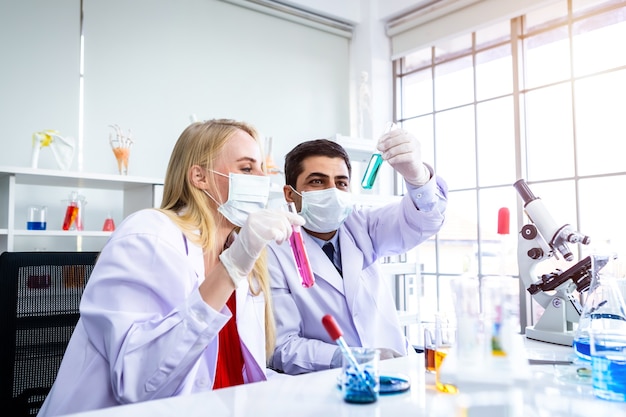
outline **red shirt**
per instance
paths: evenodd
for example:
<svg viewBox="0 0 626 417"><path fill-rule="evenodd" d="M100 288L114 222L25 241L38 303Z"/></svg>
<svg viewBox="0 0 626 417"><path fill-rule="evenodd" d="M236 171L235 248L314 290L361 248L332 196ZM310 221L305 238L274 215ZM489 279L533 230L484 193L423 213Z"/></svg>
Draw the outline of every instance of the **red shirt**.
<svg viewBox="0 0 626 417"><path fill-rule="evenodd" d="M232 317L219 332L219 346L215 380L212 388L215 389L243 384L243 366L244 364L240 340L236 324L236 292L233 292L226 304L232 313Z"/></svg>

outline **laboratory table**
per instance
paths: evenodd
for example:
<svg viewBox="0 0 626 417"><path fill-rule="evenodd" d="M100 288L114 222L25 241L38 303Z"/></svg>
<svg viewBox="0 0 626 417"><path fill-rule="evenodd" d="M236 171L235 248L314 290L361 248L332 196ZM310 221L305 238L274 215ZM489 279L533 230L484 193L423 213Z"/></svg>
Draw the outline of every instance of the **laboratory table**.
<svg viewBox="0 0 626 417"><path fill-rule="evenodd" d="M71 417L148 417L171 416L200 417L263 417L316 416L366 417L407 416L450 417L460 415L459 411L464 405L460 403L464 396L441 393L435 389L435 375L425 372L423 354L413 354L407 357L380 361L381 375L402 374L410 378L411 389L401 393L381 395L377 402L364 405L347 403L343 401L337 382L340 370L334 369L295 376L277 375L266 381L185 396L169 398L75 414ZM548 362L575 359L572 348L524 339L524 344L529 358L549 363L531 366L532 377L527 386L523 388L523 404L510 416L530 417L534 416L567 417L615 416L626 415L626 403L611 402L594 398L589 381L580 381L576 370L581 364L553 364ZM496 390L474 397L495 399L506 394Z"/></svg>

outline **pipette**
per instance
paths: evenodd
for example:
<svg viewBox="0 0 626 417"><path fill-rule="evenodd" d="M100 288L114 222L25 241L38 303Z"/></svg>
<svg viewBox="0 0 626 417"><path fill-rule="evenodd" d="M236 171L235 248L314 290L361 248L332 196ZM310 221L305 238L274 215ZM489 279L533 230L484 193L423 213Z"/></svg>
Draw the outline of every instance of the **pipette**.
<svg viewBox="0 0 626 417"><path fill-rule="evenodd" d="M376 395L375 386L376 386L376 382L371 375L367 371L362 369L343 338L343 334L337 323L332 315L328 314L322 317L322 323L332 340L336 342L345 358L353 369L355 369L358 376L361 381L372 395Z"/></svg>
<svg viewBox="0 0 626 417"><path fill-rule="evenodd" d="M315 279L306 250L301 232L301 227L298 225L292 225L292 233L289 239L289 242L291 247L298 272L301 278L302 286L308 288L314 285ZM297 213L297 211L294 203L290 202L288 205L288 210L293 213Z"/></svg>

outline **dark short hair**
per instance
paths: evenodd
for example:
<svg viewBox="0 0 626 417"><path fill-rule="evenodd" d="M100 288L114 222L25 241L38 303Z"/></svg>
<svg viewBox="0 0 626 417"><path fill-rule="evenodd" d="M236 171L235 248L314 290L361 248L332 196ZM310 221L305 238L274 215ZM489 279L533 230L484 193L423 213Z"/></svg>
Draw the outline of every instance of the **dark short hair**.
<svg viewBox="0 0 626 417"><path fill-rule="evenodd" d="M303 172L303 160L309 157L316 156L325 156L331 158L342 158L347 166L349 177L351 177L351 165L349 156L343 147L336 142L326 139L316 139L314 140L306 141L299 144L286 154L284 168L286 184L295 188L298 176Z"/></svg>

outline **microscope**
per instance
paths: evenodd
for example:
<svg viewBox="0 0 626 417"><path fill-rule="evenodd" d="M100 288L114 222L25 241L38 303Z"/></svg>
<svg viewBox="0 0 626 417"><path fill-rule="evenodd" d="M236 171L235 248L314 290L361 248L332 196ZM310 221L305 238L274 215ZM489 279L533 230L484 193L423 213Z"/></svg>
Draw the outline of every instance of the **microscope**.
<svg viewBox="0 0 626 417"><path fill-rule="evenodd" d="M525 332L527 338L572 347L575 332L574 324L578 322L583 309L577 296L589 288L593 274L609 262L608 256L600 255L589 255L564 271L558 269L553 272L537 276L535 270L538 264L552 258L559 259L560 254L567 263L573 261L574 257L569 248L569 244L581 244L588 245L590 241L589 237L575 230L568 224L559 226L550 215L540 199L535 197L524 180L518 180L513 184L524 203L524 210L532 222L522 226L518 239L518 263L520 276L527 290L545 310L535 325L526 327Z"/></svg>

